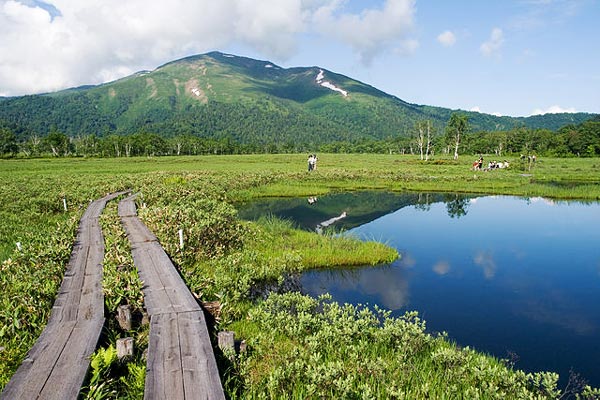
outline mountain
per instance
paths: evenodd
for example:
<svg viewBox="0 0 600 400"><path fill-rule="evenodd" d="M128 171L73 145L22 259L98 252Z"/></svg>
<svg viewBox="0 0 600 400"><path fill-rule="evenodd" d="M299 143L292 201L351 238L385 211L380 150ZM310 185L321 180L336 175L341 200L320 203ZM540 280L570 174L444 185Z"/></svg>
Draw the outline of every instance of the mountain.
<svg viewBox="0 0 600 400"><path fill-rule="evenodd" d="M84 86L48 94L0 98L0 122L19 127L16 134L23 135L34 132L43 136L54 129L72 136L91 134L102 136L112 133L127 135L142 131L170 137L186 133L205 138L229 138L240 143L267 143L280 142L318 144L341 140L377 139L409 135L417 120L430 119L441 132L454 109L412 104L346 76L318 67L282 68L270 62L215 52L183 58L166 64L152 71L143 71L113 82L94 86ZM501 117L474 112L466 112L473 130L504 130L522 126L555 130L567 124L577 124L591 118L593 114L556 114L523 118Z"/></svg>

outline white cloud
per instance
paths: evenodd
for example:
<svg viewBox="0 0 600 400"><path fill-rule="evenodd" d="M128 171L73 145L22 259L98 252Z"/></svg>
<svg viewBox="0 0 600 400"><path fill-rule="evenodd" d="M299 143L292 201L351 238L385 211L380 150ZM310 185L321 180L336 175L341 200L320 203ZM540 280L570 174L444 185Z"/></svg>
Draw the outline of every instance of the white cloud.
<svg viewBox="0 0 600 400"><path fill-rule="evenodd" d="M231 19L222 5L200 4L178 0L168 3L131 0L124 2L117 0L91 0L83 2L75 0L54 0L53 5L60 14L53 17L47 10L34 6L27 6L15 0L7 0L0 5L0 52L3 56L0 62L0 88L12 94L47 91L87 83L95 83L116 78L143 68L151 68L176 56L186 55L190 52L208 50L226 43L230 34L225 29L233 30Z"/></svg>
<svg viewBox="0 0 600 400"><path fill-rule="evenodd" d="M498 28L494 28L491 33L490 38L479 47L483 55L488 56L492 56L498 53L504 42L504 37L502 29Z"/></svg>
<svg viewBox="0 0 600 400"><path fill-rule="evenodd" d="M544 110L545 109L539 109L539 108L534 110L531 115L542 115L546 114L565 113L575 113L579 112L576 109L572 108L563 108L557 105L553 105Z"/></svg>
<svg viewBox="0 0 600 400"><path fill-rule="evenodd" d="M233 2L237 5L238 21L236 25L236 37L261 51L279 58L286 58L290 56L295 48L295 39L294 35L306 29L305 22L302 16L309 14L310 10L303 9L301 1L286 1L274 0L262 1L258 7L256 0L240 0Z"/></svg>
<svg viewBox="0 0 600 400"><path fill-rule="evenodd" d="M336 39L351 46L364 62L368 62L384 50L396 48L408 53L419 45L407 36L412 27L416 0L387 0L382 8L364 10L355 14L343 12L344 0L226 0L172 0L168 2L160 0L49 0L44 3L37 0L0 0L0 94L15 95L57 90L63 88L112 80L142 69L151 69L167 61L236 44L243 44L277 60L285 60L294 53L301 33L325 35L324 40Z"/></svg>
<svg viewBox="0 0 600 400"><path fill-rule="evenodd" d="M386 0L382 9L372 9L364 10L360 15L354 14L335 14L335 7L331 4L320 8L314 15L314 19L317 29L321 32L351 46L365 64L369 64L374 57L390 46L397 45L399 50L405 54L415 50L418 44L415 40L411 40L408 36L414 25L414 15L416 11L415 0Z"/></svg>
<svg viewBox="0 0 600 400"><path fill-rule="evenodd" d="M441 44L446 47L450 47L454 45L456 42L456 35L451 31L447 30L437 36L437 41Z"/></svg>
<svg viewBox="0 0 600 400"><path fill-rule="evenodd" d="M474 106L469 109L469 111L481 113L484 113L480 108L479 106ZM488 114L500 117L501 116L503 116L504 115L498 112L493 112L491 113L486 113Z"/></svg>
<svg viewBox="0 0 600 400"><path fill-rule="evenodd" d="M412 39L407 39L399 42L398 46L394 49L394 52L399 55L404 56L409 56L415 53L419 46L420 45L418 40Z"/></svg>

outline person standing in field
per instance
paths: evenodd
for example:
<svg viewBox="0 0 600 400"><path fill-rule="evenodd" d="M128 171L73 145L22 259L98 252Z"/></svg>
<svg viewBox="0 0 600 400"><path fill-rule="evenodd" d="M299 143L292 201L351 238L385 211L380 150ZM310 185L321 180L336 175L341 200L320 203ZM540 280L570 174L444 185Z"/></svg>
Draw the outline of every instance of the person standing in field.
<svg viewBox="0 0 600 400"><path fill-rule="evenodd" d="M315 170L316 170L316 168L317 156L312 154L308 156L308 170L309 172Z"/></svg>

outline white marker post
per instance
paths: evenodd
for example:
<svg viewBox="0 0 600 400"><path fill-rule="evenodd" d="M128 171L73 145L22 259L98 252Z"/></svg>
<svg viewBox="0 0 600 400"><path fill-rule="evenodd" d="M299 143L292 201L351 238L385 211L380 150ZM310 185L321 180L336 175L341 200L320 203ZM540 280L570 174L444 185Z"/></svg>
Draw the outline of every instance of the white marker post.
<svg viewBox="0 0 600 400"><path fill-rule="evenodd" d="M65 213L67 210L68 212L66 198L63 198L63 205Z"/></svg>
<svg viewBox="0 0 600 400"><path fill-rule="evenodd" d="M181 229L178 231L179 237L180 250L183 250L184 246L184 240L183 233L183 229Z"/></svg>

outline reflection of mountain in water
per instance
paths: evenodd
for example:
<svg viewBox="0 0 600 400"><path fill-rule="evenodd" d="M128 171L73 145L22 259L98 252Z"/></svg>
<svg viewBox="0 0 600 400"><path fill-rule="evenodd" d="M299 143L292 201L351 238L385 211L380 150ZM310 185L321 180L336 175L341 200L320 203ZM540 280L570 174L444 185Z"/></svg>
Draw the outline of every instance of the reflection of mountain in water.
<svg viewBox="0 0 600 400"><path fill-rule="evenodd" d="M367 191L363 192L349 192L332 194L318 198L316 202L310 204L307 198L275 198L263 199L239 206L239 216L243 219L253 220L266 215L272 215L279 218L293 221L300 229L313 230L323 222L346 213L345 217L335 222L332 226L337 230L348 230L367 223L407 206L418 206L426 209L431 203L444 202L448 204L448 211L459 217L466 214L466 207L471 196L452 194L428 193L398 193L375 191ZM463 206L457 212L456 205Z"/></svg>

